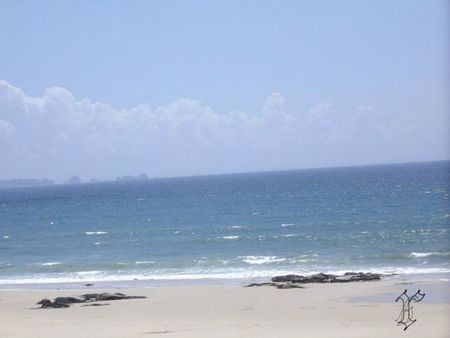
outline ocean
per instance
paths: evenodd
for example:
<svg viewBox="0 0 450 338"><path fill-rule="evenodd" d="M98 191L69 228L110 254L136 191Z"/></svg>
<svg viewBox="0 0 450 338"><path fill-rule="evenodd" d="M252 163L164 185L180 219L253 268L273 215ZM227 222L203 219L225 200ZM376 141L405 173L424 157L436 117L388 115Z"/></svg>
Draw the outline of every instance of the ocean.
<svg viewBox="0 0 450 338"><path fill-rule="evenodd" d="M41 283L115 282L120 281L227 280L264 278L286 273L310 274L320 272L367 271L385 273L413 274L450 272L450 231L449 190L450 162L421 163L269 172L191 177L151 179L144 181L91 183L0 190L0 285L23 285Z"/></svg>

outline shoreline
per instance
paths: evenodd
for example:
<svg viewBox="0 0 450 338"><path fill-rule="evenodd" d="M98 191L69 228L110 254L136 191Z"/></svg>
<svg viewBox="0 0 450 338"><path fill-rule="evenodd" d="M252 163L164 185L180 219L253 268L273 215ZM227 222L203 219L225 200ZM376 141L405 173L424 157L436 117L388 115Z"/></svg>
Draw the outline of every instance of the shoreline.
<svg viewBox="0 0 450 338"><path fill-rule="evenodd" d="M260 283L269 281L274 276L266 277L214 278L205 278L173 279L169 278L165 279L154 279L150 278L144 279L114 280L88 280L76 282L52 282L42 283L38 282L34 283L8 283L0 284L0 290L81 290L88 290L96 288L108 289L123 289L144 288L197 286L220 285L233 285L244 286L251 283ZM397 274L382 274L381 281L396 281L409 283L434 282L450 282L450 272L442 272L443 273ZM289 274L284 272L279 275Z"/></svg>
<svg viewBox="0 0 450 338"><path fill-rule="evenodd" d="M268 286L245 288L241 285L203 285L171 287L144 287L109 290L107 292L120 292L135 296L144 296L148 298L99 302L106 306L85 306L74 304L64 309L38 309L36 303L41 299L85 294L87 289L41 290L0 290L0 336L34 337L64 336L69 338L84 337L126 337L135 338L149 335L175 337L335 337L404 337L405 331L394 322L402 306L394 301L406 288L412 295L419 287L426 295L423 301L414 305L414 315L417 320L407 331L408 337L447 337L450 332L447 320L450 310L450 301L444 296L449 294L450 283L438 280L413 282L399 279L377 281L340 283L307 284L301 289L282 290ZM88 292L103 292L106 290L93 286Z"/></svg>

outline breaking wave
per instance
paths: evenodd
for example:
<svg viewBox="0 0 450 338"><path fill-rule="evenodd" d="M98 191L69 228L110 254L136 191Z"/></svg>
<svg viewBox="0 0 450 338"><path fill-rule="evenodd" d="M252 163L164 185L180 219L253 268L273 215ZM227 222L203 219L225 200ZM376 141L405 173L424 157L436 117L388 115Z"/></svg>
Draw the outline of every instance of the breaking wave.
<svg viewBox="0 0 450 338"><path fill-rule="evenodd" d="M450 252L411 252L410 257L416 258L420 258L432 256L450 256Z"/></svg>
<svg viewBox="0 0 450 338"><path fill-rule="evenodd" d="M219 237L219 239L232 240L236 240L241 239L241 237L236 235L227 235L229 236L225 236Z"/></svg>
<svg viewBox="0 0 450 338"><path fill-rule="evenodd" d="M286 259L281 257L275 256L239 256L240 259L244 262L248 264L258 264L256 265L264 264L280 262L282 262L286 261Z"/></svg>
<svg viewBox="0 0 450 338"><path fill-rule="evenodd" d="M92 232L85 232L86 235L100 235L107 234L107 232L101 231L94 231Z"/></svg>

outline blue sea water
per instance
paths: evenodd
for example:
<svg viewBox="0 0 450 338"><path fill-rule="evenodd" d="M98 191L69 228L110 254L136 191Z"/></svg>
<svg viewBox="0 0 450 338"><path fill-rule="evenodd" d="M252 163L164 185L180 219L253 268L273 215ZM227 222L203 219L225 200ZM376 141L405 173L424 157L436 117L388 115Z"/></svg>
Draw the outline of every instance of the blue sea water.
<svg viewBox="0 0 450 338"><path fill-rule="evenodd" d="M250 278L271 276L282 273L303 273L353 271L416 273L450 272L450 231L449 190L450 162L424 163L290 171L159 179L144 181L95 183L0 190L0 284L140 280L161 280L215 278Z"/></svg>

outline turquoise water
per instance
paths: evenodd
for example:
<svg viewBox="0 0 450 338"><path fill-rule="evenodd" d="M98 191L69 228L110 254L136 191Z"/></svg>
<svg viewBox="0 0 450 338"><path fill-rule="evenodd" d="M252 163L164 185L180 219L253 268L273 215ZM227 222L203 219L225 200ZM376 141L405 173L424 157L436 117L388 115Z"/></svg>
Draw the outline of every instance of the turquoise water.
<svg viewBox="0 0 450 338"><path fill-rule="evenodd" d="M281 273L337 272L350 270L407 273L450 272L450 233L449 188L450 162L306 170L213 176L159 179L145 181L98 183L0 190L0 284L15 283L140 280L263 277Z"/></svg>

